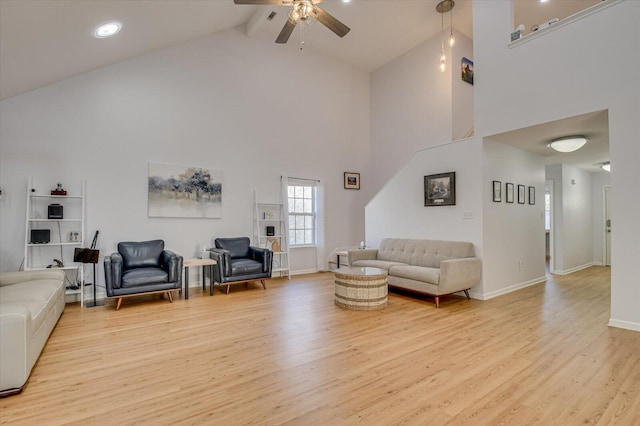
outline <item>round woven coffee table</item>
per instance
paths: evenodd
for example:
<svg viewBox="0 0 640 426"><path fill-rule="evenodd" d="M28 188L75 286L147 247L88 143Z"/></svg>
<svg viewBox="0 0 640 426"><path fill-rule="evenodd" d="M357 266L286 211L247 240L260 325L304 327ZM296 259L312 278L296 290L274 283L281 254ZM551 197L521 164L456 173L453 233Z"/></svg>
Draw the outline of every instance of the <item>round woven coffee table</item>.
<svg viewBox="0 0 640 426"><path fill-rule="evenodd" d="M348 268L342 268L335 270L335 304L342 308L354 310L377 310L382 309L387 305L388 285L388 276L386 271L382 269L370 267L352 267Z"/></svg>

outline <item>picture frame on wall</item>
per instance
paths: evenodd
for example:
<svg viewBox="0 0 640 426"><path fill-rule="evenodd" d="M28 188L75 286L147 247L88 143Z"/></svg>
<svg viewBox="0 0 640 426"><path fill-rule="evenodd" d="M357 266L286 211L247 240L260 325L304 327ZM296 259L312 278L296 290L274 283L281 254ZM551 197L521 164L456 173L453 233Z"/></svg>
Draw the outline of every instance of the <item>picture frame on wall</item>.
<svg viewBox="0 0 640 426"><path fill-rule="evenodd" d="M506 183L506 203L514 203L514 184L512 183Z"/></svg>
<svg viewBox="0 0 640 426"><path fill-rule="evenodd" d="M348 172L344 172L344 189L352 189L359 190L360 188L360 173Z"/></svg>
<svg viewBox="0 0 640 426"><path fill-rule="evenodd" d="M472 85L474 84L474 76L473 61L467 58L463 57L461 61L461 79L466 82Z"/></svg>
<svg viewBox="0 0 640 426"><path fill-rule="evenodd" d="M525 204L525 185L518 185L518 204Z"/></svg>
<svg viewBox="0 0 640 426"><path fill-rule="evenodd" d="M501 185L501 181L493 181L493 201L496 202L501 202L502 200Z"/></svg>
<svg viewBox="0 0 640 426"><path fill-rule="evenodd" d="M529 186L528 189L528 204L531 205L535 205L535 187L531 186Z"/></svg>
<svg viewBox="0 0 640 426"><path fill-rule="evenodd" d="M444 173L424 176L424 206L451 206L456 205L456 200L455 195L456 191L455 182L455 172Z"/></svg>

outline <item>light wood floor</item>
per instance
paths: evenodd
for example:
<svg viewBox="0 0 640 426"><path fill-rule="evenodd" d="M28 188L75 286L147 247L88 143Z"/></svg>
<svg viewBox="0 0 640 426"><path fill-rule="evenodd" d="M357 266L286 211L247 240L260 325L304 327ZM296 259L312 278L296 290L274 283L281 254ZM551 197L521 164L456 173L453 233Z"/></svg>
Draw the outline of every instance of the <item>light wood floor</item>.
<svg viewBox="0 0 640 426"><path fill-rule="evenodd" d="M256 285L233 287L229 296L217 292L213 298L194 288L188 301L178 297L172 305L156 296L127 299L118 313L110 301L106 307L83 309L69 304L34 369L23 394L0 400L1 424L164 425L172 424L255 425L434 425L449 424L489 425L508 424L519 425L640 424L640 333L607 327L610 309L609 268L594 267L485 302L454 296L443 299L440 310L430 300L392 293L386 310L370 312L346 311L333 304L333 274L326 273L269 281L267 291Z"/></svg>

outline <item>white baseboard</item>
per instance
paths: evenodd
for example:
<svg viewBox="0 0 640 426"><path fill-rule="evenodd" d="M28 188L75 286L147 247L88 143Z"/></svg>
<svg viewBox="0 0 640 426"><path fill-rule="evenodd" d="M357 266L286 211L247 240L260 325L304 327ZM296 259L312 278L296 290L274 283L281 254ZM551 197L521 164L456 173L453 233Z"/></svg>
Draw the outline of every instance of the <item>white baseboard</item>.
<svg viewBox="0 0 640 426"><path fill-rule="evenodd" d="M612 318L611 317L607 326L614 327L629 330L640 332L640 323L633 322L621 320L617 320Z"/></svg>
<svg viewBox="0 0 640 426"><path fill-rule="evenodd" d="M543 276L521 283L515 284L511 286L497 290L487 293L470 292L470 296L475 299L482 300L487 300L509 293L520 290L527 287L544 282L545 282L547 277Z"/></svg>
<svg viewBox="0 0 640 426"><path fill-rule="evenodd" d="M575 267L567 270L559 271L554 271L553 274L562 275L567 275L596 265L596 263L592 262L586 264Z"/></svg>
<svg viewBox="0 0 640 426"><path fill-rule="evenodd" d="M296 275L300 275L311 274L319 272L317 269L305 269L307 270L302 270L290 271L291 276Z"/></svg>

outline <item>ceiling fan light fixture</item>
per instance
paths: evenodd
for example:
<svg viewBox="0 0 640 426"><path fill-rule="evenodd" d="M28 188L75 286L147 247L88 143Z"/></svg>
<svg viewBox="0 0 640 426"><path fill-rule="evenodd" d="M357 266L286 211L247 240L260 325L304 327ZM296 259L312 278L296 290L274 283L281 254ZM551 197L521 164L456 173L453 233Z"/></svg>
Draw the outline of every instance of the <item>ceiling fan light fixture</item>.
<svg viewBox="0 0 640 426"><path fill-rule="evenodd" d="M585 145L587 141L587 137L576 135L578 136L571 136L560 138L555 139L550 143L547 146L559 152L566 153L572 152L577 150L581 148Z"/></svg>
<svg viewBox="0 0 640 426"><path fill-rule="evenodd" d="M316 21L318 17L318 13L317 8L313 2L309 0L300 0L294 2L290 13L290 19L294 24L303 23L309 25Z"/></svg>
<svg viewBox="0 0 640 426"><path fill-rule="evenodd" d="M93 32L94 37L100 39L111 37L115 35L119 32L122 27L122 23L115 21L111 21L113 22L108 22L101 25L96 28Z"/></svg>

